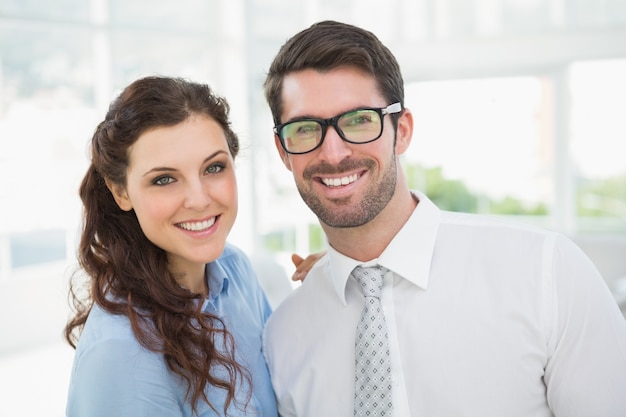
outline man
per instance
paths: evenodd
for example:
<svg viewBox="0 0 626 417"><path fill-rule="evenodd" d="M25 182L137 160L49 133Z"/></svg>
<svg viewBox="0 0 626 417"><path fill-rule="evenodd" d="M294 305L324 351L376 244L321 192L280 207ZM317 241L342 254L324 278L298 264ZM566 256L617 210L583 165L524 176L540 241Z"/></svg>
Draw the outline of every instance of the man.
<svg viewBox="0 0 626 417"><path fill-rule="evenodd" d="M321 417L357 415L521 417L626 416L626 323L599 273L584 254L568 239L558 234L480 216L440 211L424 194L409 189L398 158L410 144L414 119L404 104L403 81L397 61L372 33L339 22L320 22L288 39L270 66L264 90L274 118L276 146L304 201L318 217L329 243L328 254L315 265L301 287L294 291L271 316L265 331L265 351L281 415Z"/></svg>

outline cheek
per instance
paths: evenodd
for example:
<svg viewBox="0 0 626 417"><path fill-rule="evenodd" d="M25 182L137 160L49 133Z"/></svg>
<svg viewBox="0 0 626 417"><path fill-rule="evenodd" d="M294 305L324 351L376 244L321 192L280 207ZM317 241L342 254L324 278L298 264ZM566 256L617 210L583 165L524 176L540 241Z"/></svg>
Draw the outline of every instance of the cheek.
<svg viewBox="0 0 626 417"><path fill-rule="evenodd" d="M211 190L211 196L225 206L232 208L236 212L238 205L238 194L237 183L235 175L224 176L219 182L208 184Z"/></svg>
<svg viewBox="0 0 626 417"><path fill-rule="evenodd" d="M236 178L233 176L232 180L229 181L229 185L226 187L229 198L231 202L232 206L236 214L238 207L238 190Z"/></svg>
<svg viewBox="0 0 626 417"><path fill-rule="evenodd" d="M211 198L214 208L222 211L222 218L221 222L225 233L228 234L234 225L238 214L238 196L237 183L234 176L231 178L225 178L217 183L212 184Z"/></svg>
<svg viewBox="0 0 626 417"><path fill-rule="evenodd" d="M371 143L375 146L371 151L370 154L377 159L383 164L385 165L389 164L389 161L397 155L397 146L398 145L394 146L394 139L392 135L384 140L379 140Z"/></svg>
<svg viewBox="0 0 626 417"><path fill-rule="evenodd" d="M144 232L155 224L169 218L175 210L176 203L171 197L167 198L164 196L143 196L143 198L133 204L137 218Z"/></svg>
<svg viewBox="0 0 626 417"><path fill-rule="evenodd" d="M309 163L309 159L304 156L306 155L299 155L294 157L292 156L288 157L285 164L288 170L292 173L295 178L301 177L304 171Z"/></svg>

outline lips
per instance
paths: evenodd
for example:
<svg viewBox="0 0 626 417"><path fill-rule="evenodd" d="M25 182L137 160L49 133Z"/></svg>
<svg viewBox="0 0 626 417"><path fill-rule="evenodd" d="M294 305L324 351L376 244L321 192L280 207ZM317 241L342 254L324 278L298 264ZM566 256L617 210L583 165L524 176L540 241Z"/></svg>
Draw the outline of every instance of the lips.
<svg viewBox="0 0 626 417"><path fill-rule="evenodd" d="M176 226L188 231L203 231L208 229L216 222L216 217L213 217L207 220L194 222L185 222L177 223Z"/></svg>

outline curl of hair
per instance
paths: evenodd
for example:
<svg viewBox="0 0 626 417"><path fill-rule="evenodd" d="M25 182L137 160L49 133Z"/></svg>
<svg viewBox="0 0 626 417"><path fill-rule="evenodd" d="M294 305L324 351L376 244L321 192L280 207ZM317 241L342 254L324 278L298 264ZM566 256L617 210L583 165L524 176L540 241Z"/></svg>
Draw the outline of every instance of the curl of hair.
<svg viewBox="0 0 626 417"><path fill-rule="evenodd" d="M123 211L117 205L105 182L126 186L129 149L143 133L154 128L177 125L194 115L208 116L223 128L233 159L239 151L239 142L229 123L229 106L224 99L214 94L210 87L178 78L164 77L146 77L131 83L111 104L104 120L97 126L91 141L91 163L80 185L79 194L83 204L83 226L78 251L79 268L88 276L88 288L80 288L77 271L71 279L69 296L75 312L65 327L65 337L74 349L94 302L109 313L128 317L135 337L145 348L162 354L170 371L180 376L187 385L187 397L195 413L198 401L203 400L216 412L216 406L206 397L206 387L211 385L226 390L224 413L233 401L237 402L235 391L245 381L250 386L251 379L247 371L235 359L234 339L219 317L201 311L201 297L180 286L168 269L167 254L148 240L142 231L134 211ZM217 377L216 368L226 371L228 378Z"/></svg>
<svg viewBox="0 0 626 417"><path fill-rule="evenodd" d="M285 77L290 73L307 69L312 69L321 72L331 71L340 67L354 67L373 77L376 81L380 94L391 104L399 101L404 109L404 84L399 64L389 49L371 32L355 26L335 21L323 21L315 24L291 37L280 49L270 66L264 85L265 97L271 111L275 125L281 124L282 104L282 84ZM396 128L399 114L393 114L392 119Z"/></svg>

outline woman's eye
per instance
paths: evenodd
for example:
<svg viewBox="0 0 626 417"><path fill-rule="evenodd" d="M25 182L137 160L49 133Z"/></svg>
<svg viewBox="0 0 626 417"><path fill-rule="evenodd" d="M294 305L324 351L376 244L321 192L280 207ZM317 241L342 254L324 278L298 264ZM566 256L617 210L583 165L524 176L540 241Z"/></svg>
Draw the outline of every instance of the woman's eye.
<svg viewBox="0 0 626 417"><path fill-rule="evenodd" d="M161 176L159 177L154 179L153 182L154 185L160 185L160 186L169 184L175 181L174 178L173 178L169 176Z"/></svg>
<svg viewBox="0 0 626 417"><path fill-rule="evenodd" d="M214 164L207 167L206 172L210 174L215 174L220 172L225 168L223 164L219 163L221 164Z"/></svg>

